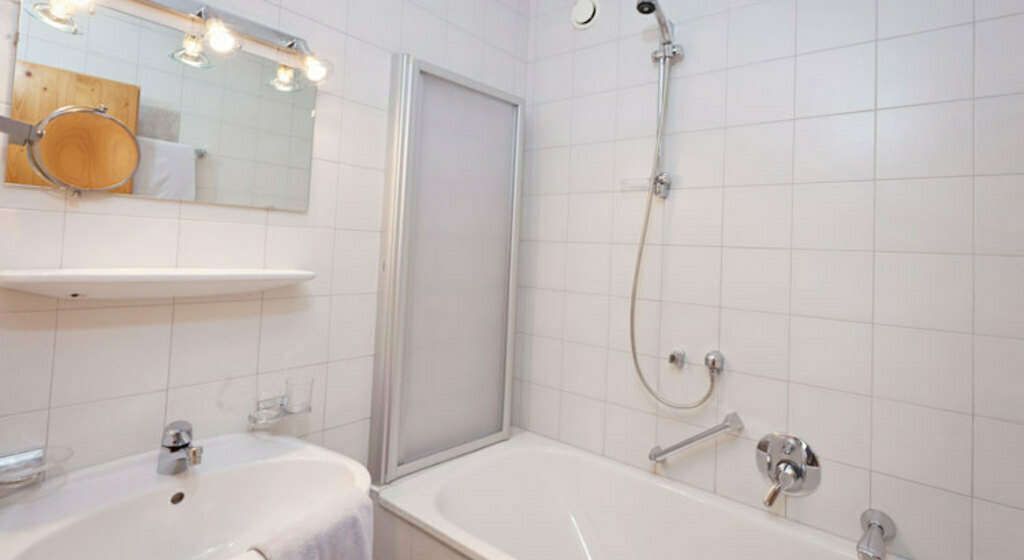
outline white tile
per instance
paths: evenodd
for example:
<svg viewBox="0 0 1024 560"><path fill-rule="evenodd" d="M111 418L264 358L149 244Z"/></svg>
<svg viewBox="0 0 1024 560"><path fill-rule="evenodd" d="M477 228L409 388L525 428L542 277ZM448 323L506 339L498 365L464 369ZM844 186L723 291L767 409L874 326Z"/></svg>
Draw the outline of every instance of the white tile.
<svg viewBox="0 0 1024 560"><path fill-rule="evenodd" d="M160 392L62 408L54 408L50 414L48 445L55 447L70 447L75 452L65 465L67 469L76 469L151 450L154 438L158 437L164 421L164 393Z"/></svg>
<svg viewBox="0 0 1024 560"><path fill-rule="evenodd" d="M971 178L951 178L895 181L878 181L876 189L876 249L883 251L905 251L971 253L972 248L973 204L974 186Z"/></svg>
<svg viewBox="0 0 1024 560"><path fill-rule="evenodd" d="M617 92L606 92L583 97L574 98L572 106L572 120L571 124L572 140L575 143L604 142L616 139L616 119L610 118L617 110Z"/></svg>
<svg viewBox="0 0 1024 560"><path fill-rule="evenodd" d="M332 361L363 356L372 355L374 350L375 321L369 319L375 317L377 301L376 295L343 295L331 297L329 357ZM321 320L317 311L317 321ZM321 328L319 324L313 328Z"/></svg>
<svg viewBox="0 0 1024 560"><path fill-rule="evenodd" d="M604 452L606 456L620 462L644 469L649 468L648 453L655 443L656 427L656 417L653 415L608 404L606 408L606 418Z"/></svg>
<svg viewBox="0 0 1024 560"><path fill-rule="evenodd" d="M797 116L810 116L868 110L873 109L875 104L875 45L871 43L800 56L796 61L796 88L795 111ZM807 4L820 5L824 2L800 2L801 9Z"/></svg>
<svg viewBox="0 0 1024 560"><path fill-rule="evenodd" d="M58 267L61 262L61 245L64 217L63 213L8 209L0 209L0 230L4 231L5 241L0 251L0 258L8 268L47 268Z"/></svg>
<svg viewBox="0 0 1024 560"><path fill-rule="evenodd" d="M1024 294L1019 288L1024 280L1024 257L977 257L975 261L975 329L977 333L1021 338L1024 334Z"/></svg>
<svg viewBox="0 0 1024 560"><path fill-rule="evenodd" d="M725 149L726 166L725 171L725 185L747 185L781 183L789 183L793 177L793 124L788 122L732 128L726 130Z"/></svg>
<svg viewBox="0 0 1024 560"><path fill-rule="evenodd" d="M565 297L565 319L564 336L567 341L596 345L603 345L607 343L608 329L608 297L600 295L578 294L568 293Z"/></svg>
<svg viewBox="0 0 1024 560"><path fill-rule="evenodd" d="M722 286L722 306L751 310L783 313L789 310L790 256L787 250L763 249L726 249L723 257Z"/></svg>
<svg viewBox="0 0 1024 560"><path fill-rule="evenodd" d="M609 351L608 356L608 367L606 384L607 388L607 403L647 413L654 413L656 409L656 402L644 390L637 376L635 366L629 353L625 351ZM655 384L654 378L658 365L658 360L649 356L642 355L637 357L648 383Z"/></svg>
<svg viewBox="0 0 1024 560"><path fill-rule="evenodd" d="M112 216L69 213L66 215L62 266L69 268L108 267L171 267L175 265L179 224L176 220L119 216ZM118 239L117 243L110 242Z"/></svg>
<svg viewBox="0 0 1024 560"><path fill-rule="evenodd" d="M1024 92L1024 71L1014 55L1024 44L1021 38L1024 34L1024 14L1014 17L978 23L976 29L976 56L975 94L981 96Z"/></svg>
<svg viewBox="0 0 1024 560"><path fill-rule="evenodd" d="M571 136L571 128L572 104L567 101L557 101L534 106L527 116L527 126L526 143L527 147L538 148L569 145Z"/></svg>
<svg viewBox="0 0 1024 560"><path fill-rule="evenodd" d="M662 298L667 301L711 305L717 305L720 300L720 294L722 277L721 262L721 249L712 247L681 247L665 246L662 250Z"/></svg>
<svg viewBox="0 0 1024 560"><path fill-rule="evenodd" d="M4 416L0 417L0 452L5 455L24 451L29 449L41 447L47 445L47 434L49 413L46 409L34 412Z"/></svg>
<svg viewBox="0 0 1024 560"><path fill-rule="evenodd" d="M565 296L564 292L520 288L519 300L521 303L517 317L523 331L544 336L561 337L563 333L564 319L564 304ZM370 349L372 353L372 340Z"/></svg>
<svg viewBox="0 0 1024 560"><path fill-rule="evenodd" d="M572 191L576 193L593 192L609 192L615 190L614 178L615 144L608 142L573 147L571 157L571 166L567 170L568 177L564 184L570 185ZM608 216L610 220L610 201L609 199Z"/></svg>
<svg viewBox="0 0 1024 560"><path fill-rule="evenodd" d="M271 371L327 361L328 327L330 322L331 310L330 299L325 297L295 298L267 300L263 303L263 316L261 324L259 362L260 371Z"/></svg>
<svg viewBox="0 0 1024 560"><path fill-rule="evenodd" d="M681 45L686 56L686 63L678 67L678 75L698 74L721 69L736 62L726 58L731 49L728 41L730 20L728 13L722 9L720 13L677 24L675 30L676 41ZM697 10L686 10L674 9L672 14L695 13ZM737 49L744 50L746 45L737 45ZM620 57L620 73L623 63Z"/></svg>
<svg viewBox="0 0 1024 560"><path fill-rule="evenodd" d="M727 370L780 379L788 379L789 318L783 315L751 312L725 309L722 313L721 340L721 350L728 358L726 365ZM691 359L696 359L701 356L695 356Z"/></svg>
<svg viewBox="0 0 1024 560"><path fill-rule="evenodd" d="M971 413L972 352L970 335L933 331L876 326L874 341L874 396L966 413Z"/></svg>
<svg viewBox="0 0 1024 560"><path fill-rule="evenodd" d="M1024 2L1021 0L975 0L975 15L977 19L982 19L1024 12Z"/></svg>
<svg viewBox="0 0 1024 560"><path fill-rule="evenodd" d="M528 184L527 189L530 194L549 194L564 193L569 191L570 149L566 147L558 147L531 151L528 155L527 164Z"/></svg>
<svg viewBox="0 0 1024 560"><path fill-rule="evenodd" d="M5 389L0 395L0 416L47 408L49 403L51 374L53 359L54 330L56 325L56 313L52 311L42 312L0 314L0 355L4 356L4 366L0 374L0 383Z"/></svg>
<svg viewBox="0 0 1024 560"><path fill-rule="evenodd" d="M687 356L688 368L691 364L698 367L697 371L703 376L703 364L704 352L721 347L719 336L720 334L721 315L717 307L666 302L662 302L660 334L661 338L659 355L667 356L671 351L682 349L689 352ZM682 379L684 383L694 381L691 379ZM684 378L690 371L683 369ZM674 368L669 371L676 372L680 371ZM694 387L697 391L703 387Z"/></svg>
<svg viewBox="0 0 1024 560"><path fill-rule="evenodd" d="M79 310L66 310L58 312L51 405L60 406L164 389L167 383L170 348L172 307L168 306L153 306Z"/></svg>
<svg viewBox="0 0 1024 560"><path fill-rule="evenodd" d="M604 348L573 343L565 343L563 348L562 383L562 390L602 401L605 397L607 362L607 352Z"/></svg>
<svg viewBox="0 0 1024 560"><path fill-rule="evenodd" d="M804 52L842 46L871 40L875 38L876 0L799 0L797 4L797 52Z"/></svg>
<svg viewBox="0 0 1024 560"><path fill-rule="evenodd" d="M746 187L725 189L723 193L724 214L723 218L723 244L727 246L740 247L789 247L790 241L792 208L791 203L792 189L788 186L767 186L765 187Z"/></svg>
<svg viewBox="0 0 1024 560"><path fill-rule="evenodd" d="M568 444L596 453L602 453L604 445L605 404L601 402L570 394L563 394L561 401L561 413L559 439Z"/></svg>
<svg viewBox="0 0 1024 560"><path fill-rule="evenodd" d="M565 275L566 290L584 293L605 294L609 292L609 269L611 261L610 247L606 245L592 244L581 244L569 243L566 250Z"/></svg>
<svg viewBox="0 0 1024 560"><path fill-rule="evenodd" d="M572 64L573 94L579 96L612 90L616 87L617 79L617 67L615 62L617 58L617 43L606 43L605 44L576 51L573 56Z"/></svg>
<svg viewBox="0 0 1024 560"><path fill-rule="evenodd" d="M183 220L179 224L178 253L178 266L185 267L212 268L262 268L264 261L264 251L266 232L266 227L261 224L224 223Z"/></svg>
<svg viewBox="0 0 1024 560"><path fill-rule="evenodd" d="M872 368L872 333L870 325L811 318L793 317L791 324L791 368L790 377L792 381L838 390L870 395Z"/></svg>
<svg viewBox="0 0 1024 560"><path fill-rule="evenodd" d="M639 205L644 198L642 189L638 188L641 184L645 187L649 183L651 159L655 145L653 136L642 138L621 140L616 143L615 166L615 175L616 187L621 191L625 191L624 187L632 186L632 192L623 192L619 193L620 198L631 198Z"/></svg>
<svg viewBox="0 0 1024 560"><path fill-rule="evenodd" d="M975 210L974 237L974 248L977 253L1008 254L1019 255L1024 254L1024 221L1019 220L1019 216L1024 215L1024 175L1008 176L976 177L974 181Z"/></svg>
<svg viewBox="0 0 1024 560"><path fill-rule="evenodd" d="M1006 97L978 100L975 105L975 171L979 174L1012 173L1024 173L1024 138L1019 132L1024 125L1024 94Z"/></svg>
<svg viewBox="0 0 1024 560"><path fill-rule="evenodd" d="M685 76L675 80L670 84L671 96L666 121L666 129L669 133L681 131L692 131L724 126L726 110L726 71L717 71L708 73Z"/></svg>
<svg viewBox="0 0 1024 560"><path fill-rule="evenodd" d="M642 63L638 61L649 61L651 52L657 45L656 41L647 40L643 35L634 35L620 39L618 43L617 72L618 88L637 86L646 83L657 82L657 64ZM724 41L724 28L719 38Z"/></svg>
<svg viewBox="0 0 1024 560"><path fill-rule="evenodd" d="M254 375L245 377L170 389L167 395L166 420L186 419L193 424L196 437L204 439L227 433L245 432L248 428L248 414L254 410L257 397L257 379Z"/></svg>
<svg viewBox="0 0 1024 560"><path fill-rule="evenodd" d="M172 387L202 383L256 373L259 339L261 305L259 301L241 301L216 303L180 304L175 306L173 322L169 380Z"/></svg>
<svg viewBox="0 0 1024 560"><path fill-rule="evenodd" d="M974 496L1017 508L1024 508L1024 482L1019 475L1024 467L1024 425L993 420L979 417L975 419L974 430Z"/></svg>
<svg viewBox="0 0 1024 560"><path fill-rule="evenodd" d="M571 53L568 53L535 61L531 68L531 101L539 103L572 97L573 58Z"/></svg>
<svg viewBox="0 0 1024 560"><path fill-rule="evenodd" d="M1024 545L1024 535L1019 528L1024 525L1024 510L1009 508L980 500L974 500L973 517L974 525L973 540L973 560L999 560L1005 558L1006 550L1021 550Z"/></svg>
<svg viewBox="0 0 1024 560"><path fill-rule="evenodd" d="M628 298L632 292L637 255L637 246L616 244L610 246L611 253L610 257L611 275L609 290L610 294L622 298ZM645 248L640 270L638 293L639 299L656 300L662 296L663 268L662 264L664 259L663 253L672 250L671 248L648 244Z"/></svg>
<svg viewBox="0 0 1024 560"><path fill-rule="evenodd" d="M878 0L878 31L880 37L888 37L969 22L973 16L973 0Z"/></svg>
<svg viewBox="0 0 1024 560"><path fill-rule="evenodd" d="M974 412L979 415L994 417L1024 423L1024 410L1019 406L1024 400L1024 384L1019 383L1016 366L1024 360L1024 340L983 337L974 337Z"/></svg>
<svg viewBox="0 0 1024 560"><path fill-rule="evenodd" d="M971 456L962 450L970 448L972 437L972 416L912 405L876 399L872 410L872 470L964 494L971 491Z"/></svg>
<svg viewBox="0 0 1024 560"><path fill-rule="evenodd" d="M727 124L731 126L788 119L794 115L794 86L795 64L792 58L779 60L730 69L728 73L727 112Z"/></svg>
<svg viewBox="0 0 1024 560"><path fill-rule="evenodd" d="M380 254L380 235L375 232L363 232L339 230L335 232L333 258L332 293L376 293L379 270Z"/></svg>
<svg viewBox="0 0 1024 560"><path fill-rule="evenodd" d="M794 248L821 249L870 250L873 246L874 226L874 184L870 182L850 182L794 186L793 192L793 219L792 244Z"/></svg>
<svg viewBox="0 0 1024 560"><path fill-rule="evenodd" d="M822 117L797 121L795 131L794 180L800 182L847 181L871 179L874 175L875 159L875 118L873 113L857 113L845 115Z"/></svg>
<svg viewBox="0 0 1024 560"><path fill-rule="evenodd" d="M967 256L878 253L875 258L875 322L885 324L966 332L971 330L972 280L971 258Z"/></svg>
<svg viewBox="0 0 1024 560"><path fill-rule="evenodd" d="M404 9L401 15L401 25L402 49L409 52L421 59L437 64L443 64L445 60L445 20L414 4L403 3Z"/></svg>
<svg viewBox="0 0 1024 560"><path fill-rule="evenodd" d="M561 394L558 390L525 382L522 385L522 411L524 426L528 430L544 436L557 439L559 434L560 406Z"/></svg>
<svg viewBox="0 0 1024 560"><path fill-rule="evenodd" d="M332 273L332 251L335 243L333 230L324 228L283 227L272 226L267 229L266 242L266 267L271 268L281 268L300 269L312 271L316 275L314 279L303 283L266 292L269 297L285 297L303 295L324 295L331 292ZM362 235L374 238L375 233L348 232L353 236ZM364 279L367 273L360 269L361 275L356 275L360 280ZM368 260L373 257L363 257Z"/></svg>
<svg viewBox="0 0 1024 560"><path fill-rule="evenodd" d="M370 417L374 365L372 356L330 363L328 367L325 402L325 413L324 422L326 427L334 427L365 419Z"/></svg>
<svg viewBox="0 0 1024 560"><path fill-rule="evenodd" d="M387 113L382 110L365 106L351 102L345 102L343 108L343 114L340 145L340 161L344 163L378 169L385 168L387 132Z"/></svg>
<svg viewBox="0 0 1024 560"><path fill-rule="evenodd" d="M973 52L974 26L968 25L878 42L878 107L888 107L966 98L973 96Z"/></svg>
<svg viewBox="0 0 1024 560"><path fill-rule="evenodd" d="M560 339L522 335L516 339L516 370L519 377L534 384L554 388L560 387L561 382L563 359L562 351L563 343Z"/></svg>
<svg viewBox="0 0 1024 560"><path fill-rule="evenodd" d="M721 186L725 175L723 162L725 155L724 150L726 134L724 130L711 130L667 136L665 140L666 149L665 160L666 168L673 177L674 182L680 187L698 187Z"/></svg>
<svg viewBox="0 0 1024 560"><path fill-rule="evenodd" d="M717 245L721 243L722 235L722 219L723 191L718 188L707 188L703 189L682 189L675 192L665 201L665 229L663 240L666 244L689 245Z"/></svg>
<svg viewBox="0 0 1024 560"><path fill-rule="evenodd" d="M640 300L636 302L635 331L637 351L642 354L653 356L659 355L659 331L661 307L658 302L646 300ZM629 311L630 307L628 298L611 298L609 308L609 347L614 350L629 351L631 347L630 340L630 318Z"/></svg>
<svg viewBox="0 0 1024 560"><path fill-rule="evenodd" d="M335 223L338 228L365 230L380 230L385 179L383 171L342 165L340 169L340 174L337 195Z"/></svg>
<svg viewBox="0 0 1024 560"><path fill-rule="evenodd" d="M616 92L617 97L616 104L615 121L616 138L623 139L651 136L656 133L657 119L657 103L651 101L657 99L658 94L656 84L647 84L627 89L621 89Z"/></svg>
<svg viewBox="0 0 1024 560"><path fill-rule="evenodd" d="M130 197L119 194L91 193L89 196L73 197L66 198L66 211L96 214L127 215L143 217L166 218L178 218L181 204L177 201L150 199L139 196Z"/></svg>
<svg viewBox="0 0 1024 560"><path fill-rule="evenodd" d="M363 464L367 464L369 451L369 440L370 424L369 420L364 420L341 427L325 430L323 434L324 446L334 451L342 454Z"/></svg>
<svg viewBox="0 0 1024 560"><path fill-rule="evenodd" d="M562 243L552 242L530 242L524 241L520 244L519 267L520 284L531 287L560 290L564 288L565 274L564 270L566 245Z"/></svg>
<svg viewBox="0 0 1024 560"><path fill-rule="evenodd" d="M710 491L714 490L715 470L715 442L709 441L681 451L670 456L657 464L657 472L666 477ZM657 418L657 441L660 446L666 447L701 432L704 428L667 418Z"/></svg>
<svg viewBox="0 0 1024 560"><path fill-rule="evenodd" d="M792 253L792 296L791 309L794 314L852 321L870 322L872 316L872 296L873 254L865 252L824 252L799 250Z"/></svg>
<svg viewBox="0 0 1024 560"><path fill-rule="evenodd" d="M789 387L789 430L812 443L815 452L826 459L836 460L857 467L869 468L871 451L870 433L871 401L870 397L793 384Z"/></svg>
<svg viewBox="0 0 1024 560"><path fill-rule="evenodd" d="M862 535L859 519L860 514L869 507L870 485L870 475L868 471L827 460L823 466L829 473L827 477L822 477L820 486L811 494L787 502L787 514L789 518L808 525L819 528L849 540L859 540Z"/></svg>
<svg viewBox="0 0 1024 560"><path fill-rule="evenodd" d="M340 153L342 117L344 112L343 99L327 94L319 94L317 98L316 110L317 114L314 123L313 146L313 157L319 159L330 161L338 161Z"/></svg>
<svg viewBox="0 0 1024 560"><path fill-rule="evenodd" d="M376 106L383 108L387 108L390 84L390 57L387 51L353 37L347 37L345 49L346 53L343 88L346 97L355 101Z"/></svg>
<svg viewBox="0 0 1024 560"><path fill-rule="evenodd" d="M970 557L971 527L971 501L968 497L880 474L872 473L871 507L887 512L894 519L900 519L898 533L890 545L890 553L911 557L939 560L962 560Z"/></svg>
<svg viewBox="0 0 1024 560"><path fill-rule="evenodd" d="M795 28L796 24L795 9L796 0L773 0L735 9L730 15L728 57L730 66L793 55L795 51Z"/></svg>
<svg viewBox="0 0 1024 560"><path fill-rule="evenodd" d="M314 159L311 166L308 195L308 208L305 212L283 211L270 211L268 218L269 224L276 225L317 227L334 227L336 217L336 205L338 201L338 188L342 166L334 162Z"/></svg>
<svg viewBox="0 0 1024 560"><path fill-rule="evenodd" d="M972 173L972 102L949 103L879 111L877 115L877 174L879 178L917 177L967 175Z"/></svg>
<svg viewBox="0 0 1024 560"><path fill-rule="evenodd" d="M568 195L546 195L544 196L527 196L522 199L523 208L521 220L521 238L531 240L554 241L564 241L566 237L566 219L568 211Z"/></svg>

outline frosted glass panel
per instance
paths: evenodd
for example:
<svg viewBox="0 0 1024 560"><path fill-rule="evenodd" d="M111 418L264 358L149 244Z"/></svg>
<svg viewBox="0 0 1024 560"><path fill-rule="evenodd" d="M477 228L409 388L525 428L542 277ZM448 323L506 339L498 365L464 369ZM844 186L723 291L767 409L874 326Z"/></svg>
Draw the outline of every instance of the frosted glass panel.
<svg viewBox="0 0 1024 560"><path fill-rule="evenodd" d="M401 331L401 387L399 400L398 463L400 465L503 431L510 261L513 220L517 106L429 74L421 73L414 112L405 206Z"/></svg>

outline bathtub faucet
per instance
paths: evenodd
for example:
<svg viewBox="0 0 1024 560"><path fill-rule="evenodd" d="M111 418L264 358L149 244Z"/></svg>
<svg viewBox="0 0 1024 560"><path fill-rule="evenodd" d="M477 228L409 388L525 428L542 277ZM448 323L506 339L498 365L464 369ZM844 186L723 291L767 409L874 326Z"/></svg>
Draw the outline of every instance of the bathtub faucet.
<svg viewBox="0 0 1024 560"><path fill-rule="evenodd" d="M858 560L886 560L886 541L893 539L897 531L894 521L888 515L881 511L872 509L868 509L861 514L861 523L864 533L857 545Z"/></svg>

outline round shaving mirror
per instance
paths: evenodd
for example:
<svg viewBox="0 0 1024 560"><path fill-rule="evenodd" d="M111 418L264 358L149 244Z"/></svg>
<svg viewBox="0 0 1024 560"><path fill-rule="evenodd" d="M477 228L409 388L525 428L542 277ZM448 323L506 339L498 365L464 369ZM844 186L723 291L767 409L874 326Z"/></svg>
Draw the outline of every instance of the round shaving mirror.
<svg viewBox="0 0 1024 560"><path fill-rule="evenodd" d="M105 107L68 106L56 110L34 126L4 117L3 130L9 133L11 143L26 145L27 158L34 171L51 184L74 191L107 191L117 189L131 180L139 165L140 153L139 146L134 134L123 122L108 114Z"/></svg>

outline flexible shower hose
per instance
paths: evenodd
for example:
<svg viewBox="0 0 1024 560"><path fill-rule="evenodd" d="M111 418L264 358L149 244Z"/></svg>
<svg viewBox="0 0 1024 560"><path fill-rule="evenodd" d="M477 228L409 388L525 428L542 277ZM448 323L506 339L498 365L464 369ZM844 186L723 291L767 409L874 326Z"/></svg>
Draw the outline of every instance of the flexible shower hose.
<svg viewBox="0 0 1024 560"><path fill-rule="evenodd" d="M663 396L647 381L639 361L636 340L636 311L641 271L654 195L661 176L662 147L667 107L671 58L664 55L659 61L659 99L654 160L638 248L630 298L629 321L630 346L635 373L646 392L659 403L671 409L686 410L698 408L709 400L715 389L716 375L712 368L708 369L709 385L705 394L695 401L684 403L675 402Z"/></svg>

